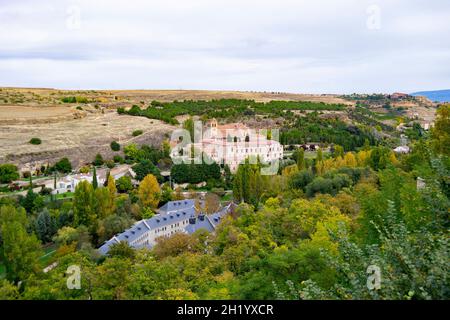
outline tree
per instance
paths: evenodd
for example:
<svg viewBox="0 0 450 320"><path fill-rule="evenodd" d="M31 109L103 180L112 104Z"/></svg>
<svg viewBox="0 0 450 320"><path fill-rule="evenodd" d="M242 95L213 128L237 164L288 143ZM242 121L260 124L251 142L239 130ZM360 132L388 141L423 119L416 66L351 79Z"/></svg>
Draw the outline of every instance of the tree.
<svg viewBox="0 0 450 320"><path fill-rule="evenodd" d="M161 191L157 180L154 175L149 174L142 180L139 186L138 193L139 198L143 207L157 208L161 195Z"/></svg>
<svg viewBox="0 0 450 320"><path fill-rule="evenodd" d="M107 187L109 194L109 211L111 212L115 212L116 208L116 196L117 190L115 181L113 176L109 175L108 176L106 183L107 181Z"/></svg>
<svg viewBox="0 0 450 320"><path fill-rule="evenodd" d="M55 163L54 168L57 171L63 173L70 173L72 170L72 166L67 157L63 158L57 162Z"/></svg>
<svg viewBox="0 0 450 320"><path fill-rule="evenodd" d="M344 157L344 149L343 147L339 145L335 145L334 148L333 157L336 158L340 157Z"/></svg>
<svg viewBox="0 0 450 320"><path fill-rule="evenodd" d="M18 168L15 165L11 164L0 164L0 183L9 183L15 180L19 179L20 176L18 172Z"/></svg>
<svg viewBox="0 0 450 320"><path fill-rule="evenodd" d="M302 170L305 169L305 165L304 150L303 148L300 148L296 150L297 154L296 155L296 161L298 170Z"/></svg>
<svg viewBox="0 0 450 320"><path fill-rule="evenodd" d="M154 175L159 180L163 179L162 178L159 169L149 160L146 159L142 160L137 164L132 167L133 170L136 174L136 179L140 181L146 176L150 174Z"/></svg>
<svg viewBox="0 0 450 320"><path fill-rule="evenodd" d="M133 221L129 218L123 215L112 214L107 216L103 219L98 222L97 234L98 236L98 243L102 243L106 241L115 235L122 232L131 226Z"/></svg>
<svg viewBox="0 0 450 320"><path fill-rule="evenodd" d="M134 259L135 255L135 251L127 242L123 241L120 242L115 244L114 244L110 247L108 252L108 256L113 257L123 258Z"/></svg>
<svg viewBox="0 0 450 320"><path fill-rule="evenodd" d="M368 160L368 163L372 169L376 170L376 171L385 169L390 162L389 155L390 157L390 151L388 148L380 146L381 147L376 147L371 150L370 156Z"/></svg>
<svg viewBox="0 0 450 320"><path fill-rule="evenodd" d="M184 121L183 124L183 129L187 130L189 132L190 136L190 141L194 141L194 121L192 117L190 117Z"/></svg>
<svg viewBox="0 0 450 320"><path fill-rule="evenodd" d="M215 193L209 192L208 192L205 197L205 209L206 213L211 214L217 212L220 206L220 201L219 197Z"/></svg>
<svg viewBox="0 0 450 320"><path fill-rule="evenodd" d="M357 162L356 157L352 154L354 153L349 152L345 154L344 159L345 166L350 167L355 167L357 166Z"/></svg>
<svg viewBox="0 0 450 320"><path fill-rule="evenodd" d="M27 192L25 197L20 197L19 199L19 203L28 213L32 213L38 211L44 207L44 198L38 194L34 192L32 188L29 188Z"/></svg>
<svg viewBox="0 0 450 320"><path fill-rule="evenodd" d="M128 176L122 176L116 181L116 185L118 192L123 193L125 193L130 191L133 189L133 185L130 177Z"/></svg>
<svg viewBox="0 0 450 320"><path fill-rule="evenodd" d="M171 149L169 141L167 139L163 141L162 146L162 156L166 158L169 158L170 156Z"/></svg>
<svg viewBox="0 0 450 320"><path fill-rule="evenodd" d="M38 215L35 223L36 225L36 232L39 238L43 243L47 243L51 241L53 237L57 230L57 223L54 217L51 216L47 208L43 209Z"/></svg>
<svg viewBox="0 0 450 320"><path fill-rule="evenodd" d="M93 176L92 185L94 189L97 189L98 185L97 175L96 171L96 167L94 165L93 172Z"/></svg>
<svg viewBox="0 0 450 320"><path fill-rule="evenodd" d="M24 210L17 210L11 206L2 206L0 209L0 228L2 245L0 248L0 255L5 266L7 279L15 282L19 280L24 280L31 274L39 272L39 265L38 260L42 253L40 243L34 234L30 235L26 232L27 222L26 214Z"/></svg>
<svg viewBox="0 0 450 320"><path fill-rule="evenodd" d="M31 144L36 145L40 145L42 142L40 138L33 137L35 138L31 138L29 142Z"/></svg>
<svg viewBox="0 0 450 320"><path fill-rule="evenodd" d="M445 155L450 157L450 104L446 104L448 105L443 105L438 109L435 124L431 131L432 135L432 143L434 148L437 153Z"/></svg>
<svg viewBox="0 0 450 320"><path fill-rule="evenodd" d="M289 185L291 188L298 189L302 189L304 190L307 185L313 181L314 177L313 173L309 170L303 170L292 174L289 178Z"/></svg>
<svg viewBox="0 0 450 320"><path fill-rule="evenodd" d="M168 238L162 237L157 239L157 243L153 249L153 253L160 259L170 256L176 256L190 251L191 252L195 251L196 243L196 239L189 235L182 233L176 233Z"/></svg>
<svg viewBox="0 0 450 320"><path fill-rule="evenodd" d="M98 217L95 211L95 203L94 190L91 184L87 181L81 181L75 189L73 204L74 210L74 222L76 226L83 225L87 227L92 227Z"/></svg>
<svg viewBox="0 0 450 320"><path fill-rule="evenodd" d="M112 141L110 145L111 150L115 151L119 151L121 146L120 145L118 142L114 141Z"/></svg>
<svg viewBox="0 0 450 320"><path fill-rule="evenodd" d="M103 187L94 190L95 202L95 212L99 219L102 219L114 213L111 209L111 202L109 190L110 189Z"/></svg>
<svg viewBox="0 0 450 320"><path fill-rule="evenodd" d="M172 189L168 183L164 183L162 187L162 192L161 197L160 204L164 204L170 201L174 200L174 193Z"/></svg>
<svg viewBox="0 0 450 320"><path fill-rule="evenodd" d="M95 157L94 162L93 160L93 165L96 166L101 166L105 163L104 162L103 158L101 154L97 154Z"/></svg>

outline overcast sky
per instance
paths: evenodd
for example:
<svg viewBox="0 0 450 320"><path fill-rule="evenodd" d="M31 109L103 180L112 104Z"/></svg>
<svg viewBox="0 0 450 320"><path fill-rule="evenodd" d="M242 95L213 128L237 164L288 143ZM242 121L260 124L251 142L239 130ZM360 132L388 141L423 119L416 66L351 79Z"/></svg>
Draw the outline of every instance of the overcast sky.
<svg viewBox="0 0 450 320"><path fill-rule="evenodd" d="M401 92L450 88L450 0L382 0L378 1L358 0L308 0L192 0L62 1L0 0L0 86L51 87L69 89L203 89L277 91L308 93Z"/></svg>

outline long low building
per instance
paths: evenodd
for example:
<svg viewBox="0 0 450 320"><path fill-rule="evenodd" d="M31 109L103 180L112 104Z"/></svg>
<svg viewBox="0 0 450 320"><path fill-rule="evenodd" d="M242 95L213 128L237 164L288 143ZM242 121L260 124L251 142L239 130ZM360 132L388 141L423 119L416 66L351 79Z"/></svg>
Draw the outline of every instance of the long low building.
<svg viewBox="0 0 450 320"><path fill-rule="evenodd" d="M134 248L151 248L156 244L156 240L161 237L169 237L178 232L192 234L198 230L203 229L209 232L213 232L226 214L230 213L234 208L234 203L230 203L217 212L209 215L201 213L197 214L195 207L195 200L189 199L185 200L173 201L167 203L159 209L159 213L150 219L146 219L136 222L133 226L122 233L115 236L106 242L98 249L101 254L107 254L111 246L124 241Z"/></svg>

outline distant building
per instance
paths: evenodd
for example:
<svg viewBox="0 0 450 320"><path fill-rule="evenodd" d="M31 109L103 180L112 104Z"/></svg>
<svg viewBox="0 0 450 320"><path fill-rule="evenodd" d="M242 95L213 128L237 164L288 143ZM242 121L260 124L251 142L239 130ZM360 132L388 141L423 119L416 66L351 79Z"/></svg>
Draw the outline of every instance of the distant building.
<svg viewBox="0 0 450 320"><path fill-rule="evenodd" d="M87 181L92 184L93 178L93 174L76 174L74 175L69 175L59 179L57 179L56 185L56 189L54 189L54 185L49 182L48 187L53 189L51 194L62 194L68 192L74 192L78 184L83 181ZM99 175L97 175L97 180L99 185L104 183L105 178L101 179Z"/></svg>
<svg viewBox="0 0 450 320"><path fill-rule="evenodd" d="M200 150L213 160L219 164L223 163L229 166L231 171L236 171L239 165L245 161L245 159L258 156L261 162L269 163L283 158L283 146L277 141L270 139L256 130L249 128L241 123L236 123L221 125L213 118L207 125L203 139L199 142L193 144L195 149ZM184 150L188 153L191 148L190 144Z"/></svg>
<svg viewBox="0 0 450 320"><path fill-rule="evenodd" d="M213 232L224 217L234 209L235 204L231 203L215 213L208 215L202 213L196 214L195 200L189 199L187 200L171 201L167 203L158 210L159 213L150 219L146 219L136 222L132 227L108 240L98 249L101 254L107 254L111 246L124 241L134 248L151 248L156 244L156 240L161 237L169 237L177 233L193 234L197 230L203 229L209 232Z"/></svg>
<svg viewBox="0 0 450 320"><path fill-rule="evenodd" d="M405 99L409 97L409 95L404 93L394 92L396 93L394 93L390 95L390 99L395 100L401 100Z"/></svg>
<svg viewBox="0 0 450 320"><path fill-rule="evenodd" d="M394 152L402 154L405 154L410 152L410 148L407 146L399 146L394 149Z"/></svg>
<svg viewBox="0 0 450 320"><path fill-rule="evenodd" d="M80 173L78 174L71 174L57 179L56 184L56 190L54 187L54 180L49 180L45 183L45 187L53 189L52 194L62 194L68 192L73 192L78 184L83 181L87 181L92 184L93 178L93 173L88 173L84 174ZM118 166L114 168L109 171L110 175L116 180L123 176L129 175L132 178L136 177L134 172L127 164L122 166ZM106 179L107 170L100 170L97 173L97 181L99 185L103 185Z"/></svg>
<svg viewBox="0 0 450 320"><path fill-rule="evenodd" d="M424 179L420 177L417 177L416 185L417 189L417 190L421 190L425 188L426 187L426 183Z"/></svg>

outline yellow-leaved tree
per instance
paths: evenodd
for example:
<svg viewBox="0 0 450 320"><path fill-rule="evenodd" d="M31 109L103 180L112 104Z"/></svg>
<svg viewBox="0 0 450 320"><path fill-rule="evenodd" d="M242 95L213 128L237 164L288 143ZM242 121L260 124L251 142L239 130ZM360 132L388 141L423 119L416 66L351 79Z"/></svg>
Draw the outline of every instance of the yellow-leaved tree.
<svg viewBox="0 0 450 320"><path fill-rule="evenodd" d="M143 207L148 207L153 209L157 208L161 196L161 192L159 184L155 176L151 174L149 174L142 180L139 186L138 193L139 198Z"/></svg>

